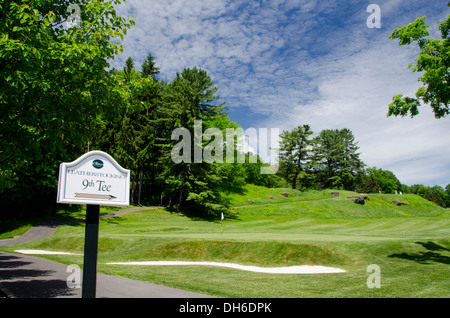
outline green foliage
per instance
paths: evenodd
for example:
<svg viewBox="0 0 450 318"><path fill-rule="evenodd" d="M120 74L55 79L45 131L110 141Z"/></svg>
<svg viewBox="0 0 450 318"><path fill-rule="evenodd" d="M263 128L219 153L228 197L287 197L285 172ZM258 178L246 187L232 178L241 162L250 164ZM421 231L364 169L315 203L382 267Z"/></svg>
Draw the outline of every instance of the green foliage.
<svg viewBox="0 0 450 318"><path fill-rule="evenodd" d="M377 193L381 191L381 188L373 175L363 176L361 183L357 186L357 191L363 193Z"/></svg>
<svg viewBox="0 0 450 318"><path fill-rule="evenodd" d="M293 189L297 188L297 181L302 171L306 170L307 164L309 160L309 148L312 143L312 139L308 139L313 133L309 125L302 125L304 126L299 126L290 131L283 131L281 135L279 164L280 174L290 183Z"/></svg>
<svg viewBox="0 0 450 318"><path fill-rule="evenodd" d="M277 175L261 174L261 168L268 166L259 156L247 153L243 163L236 159L242 155L235 142L232 148L208 129L214 128L225 137L227 128L239 128L227 116L225 103L219 102L218 89L206 71L196 67L182 69L171 82L166 82L156 78L160 71L152 54L148 54L140 71L135 69L135 62L129 56L122 70L108 70L108 62L123 50L116 40L123 37L135 21L117 15L115 7L121 1L55 0L13 2L9 0L0 4L0 208L20 215L32 210L26 208L39 201L43 210L54 210L59 163L72 161L88 150L97 149L108 152L123 166L131 170L131 203L164 205L190 215L215 218L222 213L228 214L232 195L244 192L247 184L271 188L314 189L328 188L354 190L357 185L366 192L377 192L379 188L386 194L404 188L391 172L373 168L365 172L353 133L348 129L323 130L315 139L309 125L302 125L281 134L280 167ZM448 87L436 80L448 75L448 48L449 18L439 25L443 41L424 39L429 34L422 18L411 25L394 31L392 38L399 38L401 46L417 41L422 50L413 71L425 71L422 78L429 90L420 89L417 96L433 105L445 102ZM185 149L188 160L177 164L172 160L171 151L178 142L171 137L176 128L185 128L190 136L189 149ZM449 203L450 189L418 189L422 196L444 206ZM400 114L417 114L419 101L398 95L395 99ZM66 10L71 3L80 6L81 18L73 25L67 24L70 13ZM195 152L210 153L213 158L225 158L232 149L234 163L195 158ZM202 143L196 139L195 123L201 119ZM434 112L442 117L447 111L439 108Z"/></svg>
<svg viewBox="0 0 450 318"><path fill-rule="evenodd" d="M147 57L144 61L142 65L142 68L141 72L142 76L150 76L155 79L156 75L158 75L160 72L160 68L155 66L154 57L149 53Z"/></svg>
<svg viewBox="0 0 450 318"><path fill-rule="evenodd" d="M121 112L115 119L106 123L102 129L101 137L93 142L96 147L104 149L116 158L118 162L132 170L132 182L131 197L133 203L141 204L145 201L176 208L176 211L198 216L213 217L226 212L227 202L222 197L221 192L225 189L237 189L247 181L268 184L267 180L256 174L253 164L245 164L214 162L206 162L204 158L199 161L194 159L195 148L199 148L202 153L210 146L205 133L208 128L216 128L225 135L226 128L237 128L236 123L231 123L224 112L224 105L214 102L219 98L216 94L217 88L205 71L197 68L185 69L174 78L169 84L155 79L151 76L160 72L153 61L153 56L149 55L143 65L142 72L137 72L134 68L134 60L128 58L122 71L112 73L119 84L116 87L125 102L122 107ZM179 141L172 140L172 133L177 128L185 128L189 134L189 149L183 149L187 154L188 161L175 163L172 159L172 150ZM201 145L194 137L196 133L194 125L198 119L202 120L200 129L204 139ZM212 154L222 149L220 147L212 150ZM260 167L263 163L259 160L256 166Z"/></svg>
<svg viewBox="0 0 450 318"><path fill-rule="evenodd" d="M416 184L408 187L408 192L418 195L430 201L435 203L440 206L445 207L449 207L450 200L450 196L447 189L446 191L441 187L436 185L432 187L428 187L420 184ZM450 185L447 185L446 189L450 187Z"/></svg>
<svg viewBox="0 0 450 318"><path fill-rule="evenodd" d="M131 204L141 204L141 197L144 174L145 169L153 172L158 159L157 143L159 136L155 132L161 129L162 124L157 119L157 110L161 93L161 89L158 83L150 77L144 77L134 69L134 62L129 57L123 71L118 72L112 76L116 79L118 84L115 89L120 90L123 97L124 103L119 114L113 119L105 124L99 135L100 137L93 141L94 146L104 150L109 153L124 166L128 167L132 172L131 180L132 184L131 195Z"/></svg>
<svg viewBox="0 0 450 318"><path fill-rule="evenodd" d="M202 154L208 142L204 141L200 144L196 137L195 122L201 119L201 130L202 136L208 128L216 128L224 130L231 125L227 116L223 111L225 107L223 103L217 105L215 101L220 97L216 95L218 89L205 71L195 67L191 69L186 68L182 72L177 74L174 80L164 88L162 99L163 107L159 109L161 115L172 129L181 128L188 130L191 148L185 150L189 160L179 163L173 163L170 150L176 145L176 141L168 140L165 152L161 158L163 164L161 173L166 185L165 194L170 197L169 202L176 201L176 208L178 212L189 211L199 215L218 215L226 210L226 207L220 198L220 189L219 185L227 182L222 163L212 162L207 163L203 157L199 162L197 158L192 158L199 148Z"/></svg>
<svg viewBox="0 0 450 318"><path fill-rule="evenodd" d="M359 176L362 171L364 164L359 157L360 153L357 152L359 148L352 133L349 129L345 128L340 130L337 129L333 130L327 129L322 131L314 140L312 159L311 164L315 172L317 177L323 188L333 188L350 190L354 190Z"/></svg>
<svg viewBox="0 0 450 318"><path fill-rule="evenodd" d="M449 36L450 22L450 14L446 20L441 22L438 27L441 32L441 39L429 39L428 25L423 20L427 17L422 17L409 24L398 29L394 29L390 37L392 39L399 39L399 45L409 45L415 41L420 49L415 66L411 63L408 67L414 72L421 72L421 76L419 79L424 85L417 90L415 98L409 97L405 97L400 94L393 97L393 101L389 106L388 116L395 115L405 116L409 113L411 117L416 116L419 112L418 108L422 100L425 104L430 104L436 118L442 118L447 116L449 112L450 96L450 87L449 83L450 73L450 40Z"/></svg>
<svg viewBox="0 0 450 318"><path fill-rule="evenodd" d="M319 135L313 139L309 139L309 136L313 134L309 125L304 125L296 128L291 131L285 131L281 134L280 153L280 168L278 174L282 176L293 188L311 189L312 188L331 188L353 190L360 180L364 163L359 159L358 147L352 132L346 128L339 130L326 129L321 131Z"/></svg>
<svg viewBox="0 0 450 318"><path fill-rule="evenodd" d="M379 186L380 190L384 193L395 193L396 190L401 192L402 185L393 172L387 170L379 169L374 167L366 169L368 176L373 178ZM372 192L379 192L377 191L369 191Z"/></svg>
<svg viewBox="0 0 450 318"><path fill-rule="evenodd" d="M121 51L121 45L112 40L123 36L134 21L118 16L111 2L105 1L51 1L3 1L0 7L0 90L0 196L2 202L11 202L20 207L48 196L54 197L58 164L64 160L72 160L84 150L90 138L97 133L98 124L113 117L117 111L121 97L111 87L116 85L105 69L108 65L108 61ZM68 28L63 26L69 15L66 11L69 4L77 4L80 8L82 23L77 27Z"/></svg>

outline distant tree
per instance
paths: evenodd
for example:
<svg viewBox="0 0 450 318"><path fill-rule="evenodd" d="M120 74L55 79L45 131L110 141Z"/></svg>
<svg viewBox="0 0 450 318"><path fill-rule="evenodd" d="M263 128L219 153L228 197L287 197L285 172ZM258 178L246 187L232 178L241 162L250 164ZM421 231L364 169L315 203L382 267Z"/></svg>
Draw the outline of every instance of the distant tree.
<svg viewBox="0 0 450 318"><path fill-rule="evenodd" d="M373 175L369 174L370 175L365 175L362 179L361 183L357 186L357 191L361 193L379 193L379 191L383 191L382 190L377 181Z"/></svg>
<svg viewBox="0 0 450 318"><path fill-rule="evenodd" d="M340 130L336 129L335 130L327 129L322 131L314 140L312 161L312 165L324 187L331 188L343 188L349 190L354 190L356 185L357 178L365 165L359 157L360 153L357 152L359 148L351 130L345 128Z"/></svg>
<svg viewBox="0 0 450 318"><path fill-rule="evenodd" d="M261 174L261 169L264 165L264 163L259 156L255 156L251 153L247 153L245 156L245 163L239 165L243 165L244 173L245 183L248 183L261 186L267 186L268 176L267 174Z"/></svg>
<svg viewBox="0 0 450 318"><path fill-rule="evenodd" d="M422 185L423 184L415 184L410 187L411 194L412 193L418 195L443 207L447 206L446 205L446 199L448 202L448 196L447 198L443 188L439 186L430 187Z"/></svg>
<svg viewBox="0 0 450 318"><path fill-rule="evenodd" d="M399 39L399 45L408 45L415 41L418 45L420 50L414 68L411 62L408 67L415 71L423 73L419 79L424 85L417 90L415 98L409 97L405 97L400 94L393 97L393 101L389 106L388 116L395 115L405 116L409 113L411 117L416 116L419 112L418 108L421 103L421 99L425 103L431 105L436 118L446 117L449 114L450 98L450 14L446 20L441 22L438 27L441 32L441 39L429 39L428 25L424 22L425 17L418 18L414 22L404 26L399 29L394 29L390 37L392 39Z"/></svg>
<svg viewBox="0 0 450 318"><path fill-rule="evenodd" d="M427 186L424 194L423 197L428 200L433 202L440 206L444 207L444 201L438 190L428 187Z"/></svg>
<svg viewBox="0 0 450 318"><path fill-rule="evenodd" d="M281 135L279 159L279 165L280 173L291 185L293 189L297 188L297 182L300 176L300 172L306 169L309 158L310 147L312 143L312 139L309 138L313 133L309 125L302 125L290 131L283 131Z"/></svg>
<svg viewBox="0 0 450 318"><path fill-rule="evenodd" d="M439 205L443 207L447 207L448 206L446 203L448 200L448 195L445 191L441 186L436 185L430 188L434 192L434 196L439 196L439 198L434 198L436 199L432 201L436 202Z"/></svg>
<svg viewBox="0 0 450 318"><path fill-rule="evenodd" d="M376 180L380 187L382 192L385 193L395 193L396 190L399 191L403 188L402 187L401 183L398 179L393 172L387 170L379 169L375 167L371 168L369 168L366 170L369 175L374 177L375 181Z"/></svg>
<svg viewBox="0 0 450 318"><path fill-rule="evenodd" d="M160 68L155 66L154 58L150 52L147 57L144 61L142 65L142 68L141 72L142 76L146 77L150 76L155 79L156 75L158 75L160 72Z"/></svg>
<svg viewBox="0 0 450 318"><path fill-rule="evenodd" d="M125 73L125 78L128 82L132 80L133 75L135 72L134 66L134 62L132 58L130 57L129 56L126 60L125 65L123 69L124 75Z"/></svg>
<svg viewBox="0 0 450 318"><path fill-rule="evenodd" d="M450 207L450 184L448 184L445 188L445 195L446 195L444 199L445 205L446 207Z"/></svg>

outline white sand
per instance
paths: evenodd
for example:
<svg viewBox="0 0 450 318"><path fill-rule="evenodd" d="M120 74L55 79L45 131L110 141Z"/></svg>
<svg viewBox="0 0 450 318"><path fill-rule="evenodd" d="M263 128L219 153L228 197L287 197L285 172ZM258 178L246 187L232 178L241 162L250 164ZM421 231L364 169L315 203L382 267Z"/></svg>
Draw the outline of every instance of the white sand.
<svg viewBox="0 0 450 318"><path fill-rule="evenodd" d="M81 254L77 254L66 252L53 251L37 250L16 250L13 252L30 255L83 255Z"/></svg>
<svg viewBox="0 0 450 318"><path fill-rule="evenodd" d="M337 268L314 265L305 265L285 267L263 267L242 265L231 263L209 262L172 261L146 261L144 262L122 262L106 263L110 265L127 265L150 266L217 266L261 273L280 274L312 274L335 273L343 273L347 271ZM14 250L18 253L32 255L83 255L66 252L37 250Z"/></svg>
<svg viewBox="0 0 450 318"><path fill-rule="evenodd" d="M146 266L177 265L177 266L182 265L187 266L185 265L195 266L199 265L208 266L216 266L225 267L242 270L262 273L281 274L309 274L332 273L342 273L347 271L337 268L321 266L313 266L307 265L284 267L268 267L248 266L230 263L208 262L198 262L176 261L149 261L145 262L128 262L106 263L112 265L131 265Z"/></svg>

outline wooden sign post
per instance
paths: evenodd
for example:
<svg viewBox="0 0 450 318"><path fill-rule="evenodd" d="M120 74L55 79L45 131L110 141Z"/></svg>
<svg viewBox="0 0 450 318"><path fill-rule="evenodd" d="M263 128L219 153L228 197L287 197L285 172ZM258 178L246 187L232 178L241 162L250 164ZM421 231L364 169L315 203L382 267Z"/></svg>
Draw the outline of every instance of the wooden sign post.
<svg viewBox="0 0 450 318"><path fill-rule="evenodd" d="M87 153L71 163L63 163L60 165L57 202L60 203L87 205L86 212L86 219L82 295L83 298L95 298L96 292L97 255L98 249L99 217L100 206L129 206L130 180L130 170L124 169L108 154L100 151L92 151Z"/></svg>

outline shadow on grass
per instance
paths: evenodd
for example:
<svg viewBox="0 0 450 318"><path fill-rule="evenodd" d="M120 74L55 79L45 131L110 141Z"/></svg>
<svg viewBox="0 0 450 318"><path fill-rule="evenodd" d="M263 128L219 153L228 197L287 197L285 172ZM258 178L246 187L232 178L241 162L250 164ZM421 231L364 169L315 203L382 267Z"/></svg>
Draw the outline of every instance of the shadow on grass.
<svg viewBox="0 0 450 318"><path fill-rule="evenodd" d="M113 216L115 217L101 218L103 222L107 223L108 224L119 224L119 223L124 221L127 220L123 217L117 216Z"/></svg>
<svg viewBox="0 0 450 318"><path fill-rule="evenodd" d="M211 202L199 204L193 201L189 201L185 200L182 204L181 213L177 212L177 207L176 203L170 206L164 207L167 212L179 214L185 216L194 221L205 221L217 223L221 221L222 213L225 219L231 219L235 220L239 218L238 214L234 212L231 206L231 200L228 196L233 193L242 195L249 191L242 186L231 184L222 185L222 193L216 193L216 202Z"/></svg>
<svg viewBox="0 0 450 318"><path fill-rule="evenodd" d="M186 217L193 221L206 221L216 223L220 223L221 219L221 212L212 213L209 211L193 208L184 210L180 213L177 212L176 207L165 207L164 209L168 212L175 214L181 215ZM234 214L231 208L223 212L225 219L229 219L238 220L239 216L235 213Z"/></svg>
<svg viewBox="0 0 450 318"><path fill-rule="evenodd" d="M404 259L414 261L421 264L432 264L433 262L445 264L450 264L450 256L444 255L442 253L450 252L450 249L446 248L435 243L430 241L426 242L414 242L417 244L422 246L428 250L425 252L414 253L408 254L409 253L392 254L387 257L392 257Z"/></svg>

